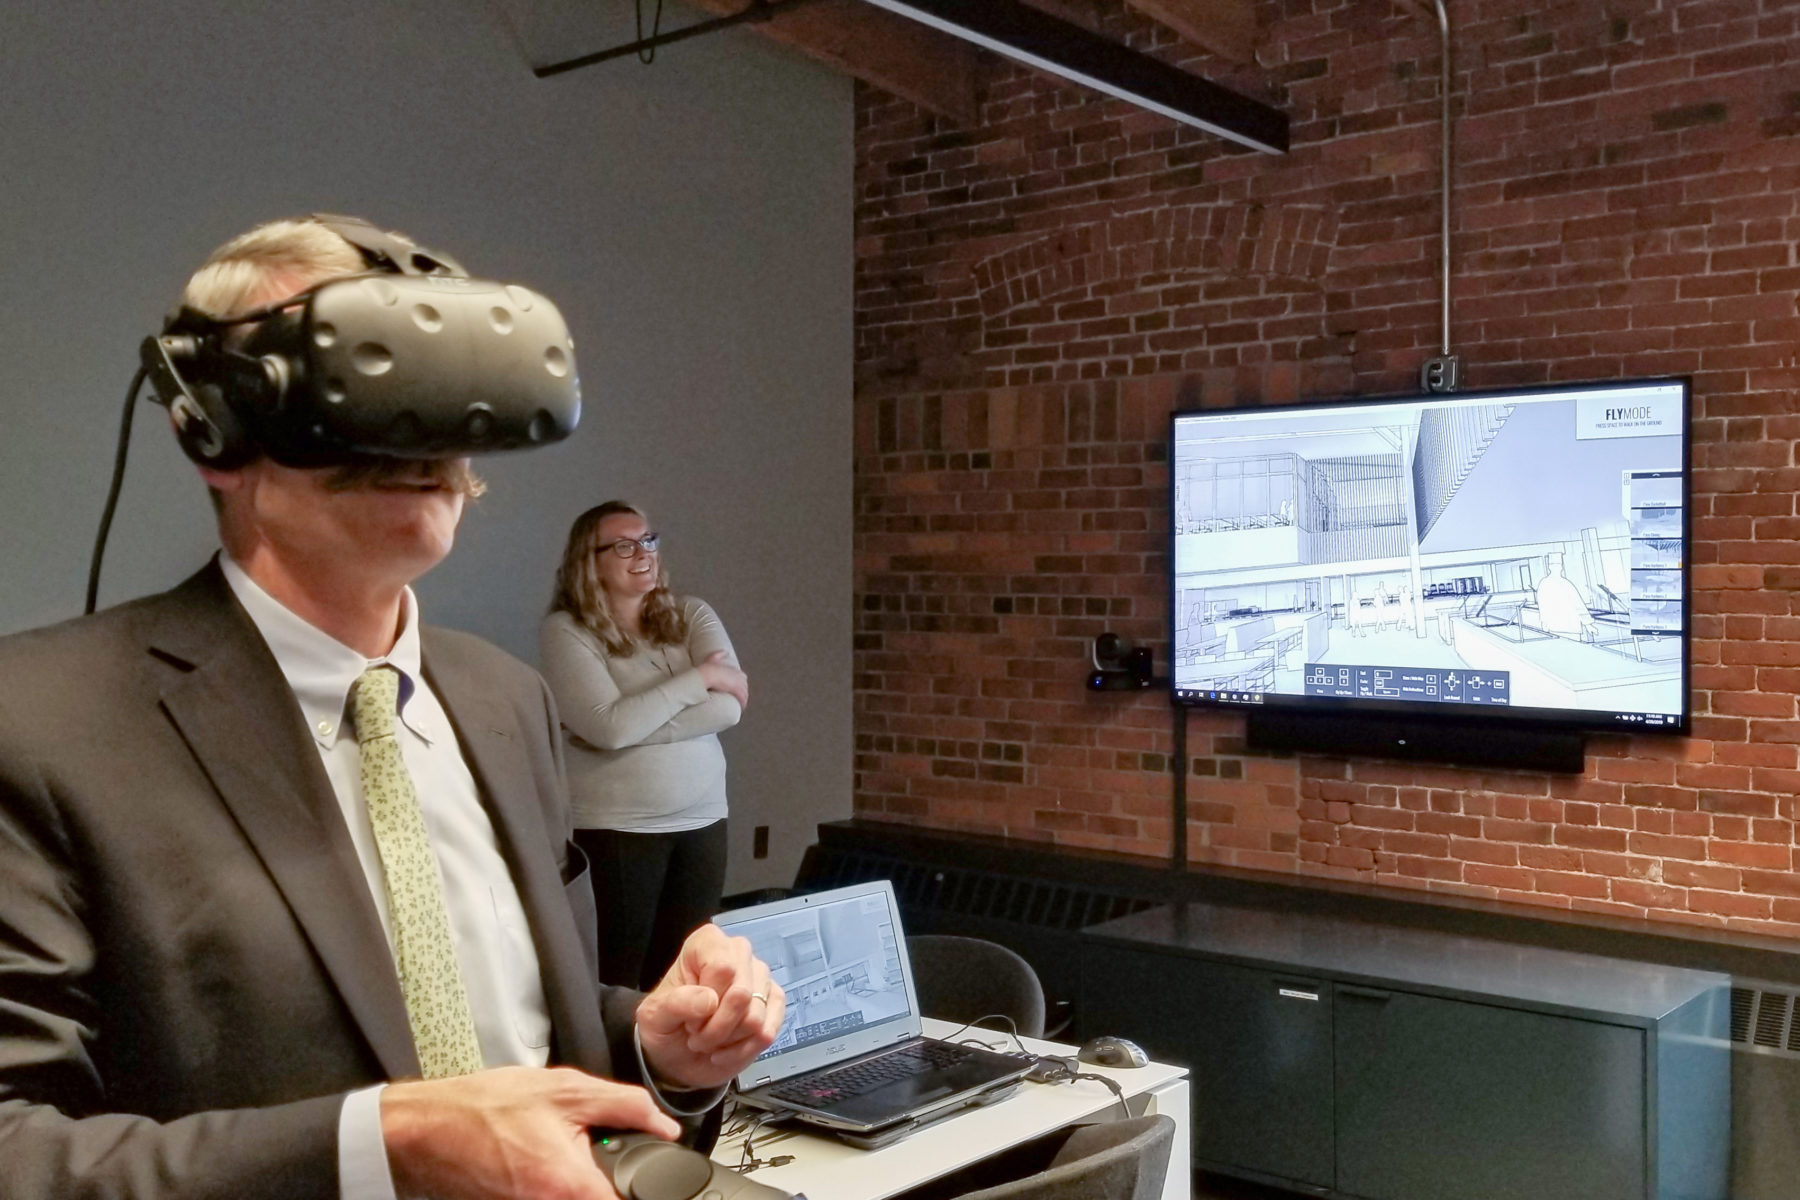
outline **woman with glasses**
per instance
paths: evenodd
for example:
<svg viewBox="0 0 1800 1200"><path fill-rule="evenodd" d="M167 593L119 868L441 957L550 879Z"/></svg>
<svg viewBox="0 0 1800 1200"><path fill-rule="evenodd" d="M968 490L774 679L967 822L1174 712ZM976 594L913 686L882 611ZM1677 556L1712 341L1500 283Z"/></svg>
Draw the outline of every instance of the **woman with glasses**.
<svg viewBox="0 0 1800 1200"><path fill-rule="evenodd" d="M567 739L567 769L578 844L591 859L600 930L600 977L604 982L650 988L671 965L687 933L712 918L722 894L726 854L726 764L718 733L736 724L748 697L747 678L715 613L704 601L670 592L658 540L638 508L612 500L580 515L570 530L550 610L540 629L541 665L557 704Z"/></svg>

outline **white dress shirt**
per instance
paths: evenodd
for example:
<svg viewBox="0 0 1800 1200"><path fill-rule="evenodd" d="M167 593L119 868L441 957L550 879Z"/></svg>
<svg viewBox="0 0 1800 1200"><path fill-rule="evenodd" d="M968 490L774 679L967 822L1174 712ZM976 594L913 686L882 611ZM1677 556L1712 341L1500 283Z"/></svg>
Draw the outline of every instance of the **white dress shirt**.
<svg viewBox="0 0 1800 1200"><path fill-rule="evenodd" d="M403 592L401 633L388 655L371 660L299 617L262 589L227 553L219 557L226 581L275 658L304 715L341 810L391 951L393 934L386 886L361 786L358 745L345 726L351 685L368 668L385 664L402 675L396 736L417 794L442 877L454 948L466 986L485 1066L545 1066L548 1061L551 1028L538 960L523 906L445 711L422 676L417 602L410 587ZM381 1084L347 1095L337 1126L341 1200L397 1200L380 1124ZM658 1085L646 1061L637 1029L632 1036L641 1078L656 1104L677 1117L695 1117L719 1103L724 1087L680 1094L689 1104L677 1105Z"/></svg>
<svg viewBox="0 0 1800 1200"><path fill-rule="evenodd" d="M393 937L386 886L360 782L358 746L346 720L348 694L356 678L373 665L388 665L402 677L396 733L442 873L447 914L486 1066L547 1064L551 1030L538 961L523 906L444 709L422 677L417 606L411 589L404 591L402 631L390 654L369 660L291 612L255 583L227 554L220 559L227 582L269 648L299 703L334 791L390 947ZM344 1200L394 1200L395 1194L380 1128L380 1086L351 1094L341 1111L339 1127L340 1188Z"/></svg>

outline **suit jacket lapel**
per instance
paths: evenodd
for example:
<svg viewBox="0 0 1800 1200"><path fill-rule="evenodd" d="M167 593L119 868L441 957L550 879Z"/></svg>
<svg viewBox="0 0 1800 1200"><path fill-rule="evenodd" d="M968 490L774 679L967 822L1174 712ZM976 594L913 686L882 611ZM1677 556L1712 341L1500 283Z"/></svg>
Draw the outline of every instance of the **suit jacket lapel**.
<svg viewBox="0 0 1800 1200"><path fill-rule="evenodd" d="M596 982L591 976L552 850L556 843L547 829L518 712L426 629L422 649L425 675L449 716L494 827L532 930L559 1060L604 1073L609 1069L607 1042L600 1016Z"/></svg>
<svg viewBox="0 0 1800 1200"><path fill-rule="evenodd" d="M151 652L177 666L188 667L163 690L164 707L275 882L389 1078L418 1075L419 1068L390 952L342 815L300 711L274 659L233 597L215 562L171 595L175 607L152 635Z"/></svg>

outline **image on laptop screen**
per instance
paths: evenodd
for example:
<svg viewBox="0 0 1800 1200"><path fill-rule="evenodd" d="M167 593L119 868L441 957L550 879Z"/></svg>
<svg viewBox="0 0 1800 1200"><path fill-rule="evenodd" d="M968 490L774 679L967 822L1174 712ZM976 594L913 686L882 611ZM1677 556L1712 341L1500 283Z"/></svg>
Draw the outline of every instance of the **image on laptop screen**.
<svg viewBox="0 0 1800 1200"><path fill-rule="evenodd" d="M894 923L884 892L873 891L801 909L731 922L728 932L750 939L756 955L769 965L772 976L787 994L787 1015L775 1042L761 1057L765 1058L801 1048L816 1042L910 1017L908 994Z"/></svg>

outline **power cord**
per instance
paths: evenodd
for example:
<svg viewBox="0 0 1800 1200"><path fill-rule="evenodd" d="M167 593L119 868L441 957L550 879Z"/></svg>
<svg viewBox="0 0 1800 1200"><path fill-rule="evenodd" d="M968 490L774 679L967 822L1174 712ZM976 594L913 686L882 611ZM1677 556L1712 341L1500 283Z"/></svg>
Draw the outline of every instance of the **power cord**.
<svg viewBox="0 0 1800 1200"><path fill-rule="evenodd" d="M1004 1033L1011 1038L1018 1054L1030 1056L1031 1052L1025 1047L1017 1030L1016 1022L1007 1014L993 1013L981 1016L964 1024L940 1040L948 1042L957 1040L961 1034L972 1029L982 1028L982 1022L995 1021L1004 1022L1005 1028L994 1032ZM978 1039L965 1038L959 1044L972 1044L984 1049L993 1050L993 1046Z"/></svg>

